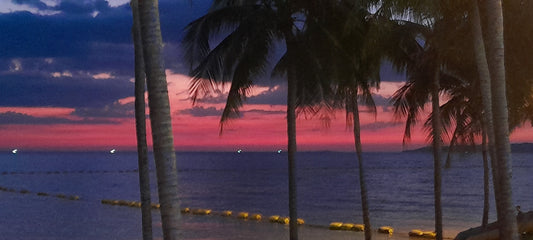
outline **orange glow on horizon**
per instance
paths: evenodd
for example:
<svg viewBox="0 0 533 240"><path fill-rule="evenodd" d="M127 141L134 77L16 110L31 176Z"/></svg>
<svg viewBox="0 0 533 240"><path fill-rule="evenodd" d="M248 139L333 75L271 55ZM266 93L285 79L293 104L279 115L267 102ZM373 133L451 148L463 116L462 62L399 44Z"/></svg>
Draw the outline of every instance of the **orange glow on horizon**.
<svg viewBox="0 0 533 240"><path fill-rule="evenodd" d="M175 146L177 151L233 151L240 148L246 151L275 151L279 149L286 150L286 107L282 105L246 104L242 107L243 118L231 120L224 127L223 134L219 135L220 117L212 113L205 114L205 116L193 116L187 111L193 107L188 97L189 76L167 72ZM86 123L64 124L8 124L0 125L0 149L64 150L106 150L114 148L118 149L135 150L136 145L135 122L133 118L114 118L115 124L92 124ZM299 151L327 150L332 151L354 151L353 133L346 125L344 111L337 111L327 128L319 117L305 119L302 115L297 121L297 139ZM379 106L377 116L362 111L361 118L363 151L401 151L404 122L394 122L393 113ZM74 109L49 107L43 108L1 107L0 113L15 112L37 117L49 117L73 119L72 113ZM533 127L523 127L515 131L510 138L514 142L533 142ZM413 131L412 139L408 147L412 149L427 145L425 133L418 124ZM380 91L375 93L388 98L400 84L392 82L382 82ZM218 104L198 104L198 107L219 111L225 106L222 102ZM134 101L133 96L118 100L118 104L125 105ZM267 88L256 88L252 94L256 95L272 90ZM151 146L151 140L148 119L148 142Z"/></svg>

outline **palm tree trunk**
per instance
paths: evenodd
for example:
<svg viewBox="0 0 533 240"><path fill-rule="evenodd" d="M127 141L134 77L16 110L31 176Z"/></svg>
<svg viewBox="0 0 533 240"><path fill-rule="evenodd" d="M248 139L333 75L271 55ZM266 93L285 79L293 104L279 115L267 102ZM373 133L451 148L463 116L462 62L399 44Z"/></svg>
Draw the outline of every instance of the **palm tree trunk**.
<svg viewBox="0 0 533 240"><path fill-rule="evenodd" d="M357 88L355 88L355 93L353 97L352 112L353 110L353 120L354 128L353 126L354 135L354 139L357 156L358 162L359 175L360 191L363 215L363 219L365 236L365 240L372 240L372 233L369 214L368 196L367 193L364 169L363 164L362 147L360 133L361 131L360 126L360 122L358 104L358 99Z"/></svg>
<svg viewBox="0 0 533 240"><path fill-rule="evenodd" d="M489 183L490 179L489 178L489 173L488 152L487 154L488 148L487 139L486 128L485 124L482 120L482 144L483 166L483 171L484 193L484 203L483 207L482 226L485 227L488 225L489 209L490 205L489 204L489 196L490 192Z"/></svg>
<svg viewBox="0 0 533 240"><path fill-rule="evenodd" d="M143 0L139 2L139 8L143 49L147 82L149 104L155 164L156 166L159 200L161 205L161 216L162 220L163 236L165 240L171 240L178 239L179 223L180 216L177 184L176 154L174 149L174 145L167 84L162 55L162 39L159 19L158 0Z"/></svg>
<svg viewBox="0 0 533 240"><path fill-rule="evenodd" d="M472 1L472 15L471 24L474 44L473 44L480 84L480 91L482 94L483 116L482 120L485 126L485 130L488 140L488 147L491 164L493 179L494 194L495 198L497 212L497 216L501 216L501 211L499 202L499 187L496 183L499 178L499 169L496 157L495 148L495 143L494 126L492 116L492 110L491 83L491 79L485 51L485 44L483 38L478 4L477 1Z"/></svg>
<svg viewBox="0 0 533 240"><path fill-rule="evenodd" d="M436 240L443 240L442 230L442 216L441 193L441 149L441 138L442 126L440 116L439 90L440 86L439 81L439 64L437 64L435 70L435 75L433 81L434 81L433 88L431 93L432 97L432 111L433 145L434 169L434 196L435 218L435 224Z"/></svg>
<svg viewBox="0 0 533 240"><path fill-rule="evenodd" d="M136 128L137 146L139 175L139 181L141 204L143 240L151 240L153 236L152 233L151 197L149 170L147 151L146 128L145 97L144 99L145 87L145 77L142 42L141 38L139 12L137 0L131 0L130 6L131 5L133 16L133 24L132 31L135 54L135 110Z"/></svg>
<svg viewBox="0 0 533 240"><path fill-rule="evenodd" d="M447 156L445 164L445 168L448 169L452 166L451 165L452 154L456 145L458 133L459 128L457 125L452 136L448 150Z"/></svg>
<svg viewBox="0 0 533 240"><path fill-rule="evenodd" d="M289 216L290 220L289 224L290 232L290 240L298 240L297 209L296 172L296 161L295 156L297 151L296 134L296 105L297 83L291 69L289 69L287 74L288 80L288 87L287 120L288 142L288 164L289 194Z"/></svg>
<svg viewBox="0 0 533 240"><path fill-rule="evenodd" d="M500 240L518 239L518 234L516 218L512 200L512 192L511 179L512 175L510 151L508 115L506 93L506 88L504 58L503 21L501 0L489 0L484 3L486 3L486 14L488 26L492 26L487 30L487 61L489 68L491 79L491 83L492 105L495 141L495 147L499 170L499 180L496 182L499 188L501 216L498 216L500 225Z"/></svg>

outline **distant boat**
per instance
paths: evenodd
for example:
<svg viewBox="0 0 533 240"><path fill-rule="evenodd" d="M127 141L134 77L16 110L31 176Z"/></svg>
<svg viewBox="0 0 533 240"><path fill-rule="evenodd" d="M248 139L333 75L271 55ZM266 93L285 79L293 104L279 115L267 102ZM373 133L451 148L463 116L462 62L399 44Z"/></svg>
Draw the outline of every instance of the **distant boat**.
<svg viewBox="0 0 533 240"><path fill-rule="evenodd" d="M13 149L12 152L13 154L17 154L18 150L19 149Z"/></svg>
<svg viewBox="0 0 533 240"><path fill-rule="evenodd" d="M240 148L238 151L237 149L237 153L240 153L238 154L242 153L242 151Z"/></svg>
<svg viewBox="0 0 533 240"><path fill-rule="evenodd" d="M279 154L283 151L281 149L276 152Z"/></svg>
<svg viewBox="0 0 533 240"><path fill-rule="evenodd" d="M109 151L112 155L113 154L116 152L116 149L113 149Z"/></svg>

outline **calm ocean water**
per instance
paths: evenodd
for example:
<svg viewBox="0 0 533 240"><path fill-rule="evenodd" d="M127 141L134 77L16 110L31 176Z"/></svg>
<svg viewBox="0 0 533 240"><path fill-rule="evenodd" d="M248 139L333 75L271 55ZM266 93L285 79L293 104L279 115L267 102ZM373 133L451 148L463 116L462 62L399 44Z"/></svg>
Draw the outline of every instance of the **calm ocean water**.
<svg viewBox="0 0 533 240"><path fill-rule="evenodd" d="M20 152L16 154L0 153L0 187L30 190L31 194L25 194L0 191L0 239L141 239L140 209L106 205L99 203L103 199L139 200L137 164L136 152L119 152L114 154L93 152L81 153ZM178 153L179 189L182 207L253 212L265 215L288 215L287 171L286 154L249 152L237 153L199 153ZM395 228L394 236L375 234L376 239L405 239L409 230L414 229L433 230L433 165L431 153L366 153L364 157L370 205L371 222L374 227L389 225ZM360 206L359 187L355 157L354 153L320 152L298 153L297 163L299 216L306 221L306 225L300 228L301 239L362 239L363 233L336 231L331 231L326 228L333 221L362 223ZM453 238L459 231L478 226L481 220L483 195L482 170L482 160L479 154L459 154L454 157L451 169L443 170L443 202L445 237ZM288 239L288 228L283 225L211 216L182 215L183 240L208 239L212 240L239 239ZM533 194L532 187L533 153L515 153L513 157L513 187L514 201L525 211L533 210ZM49 196L37 196L37 192L80 196L80 201L71 201ZM153 211L155 237L161 237L159 212ZM155 174L152 170L152 197L157 202ZM494 203L491 196L491 220L495 220Z"/></svg>

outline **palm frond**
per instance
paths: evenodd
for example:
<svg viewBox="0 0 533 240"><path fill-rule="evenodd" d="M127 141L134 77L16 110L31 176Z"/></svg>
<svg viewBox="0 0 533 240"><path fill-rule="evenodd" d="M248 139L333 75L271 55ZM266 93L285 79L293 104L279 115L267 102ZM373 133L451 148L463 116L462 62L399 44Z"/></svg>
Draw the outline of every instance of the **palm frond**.
<svg viewBox="0 0 533 240"><path fill-rule="evenodd" d="M194 104L199 97L207 95L217 88L217 86L232 81L235 77L235 70L246 49L259 47L271 48L270 43L275 35L272 32L273 26L265 25L266 20L271 18L272 13L263 9L258 9L253 6L238 6L225 8L209 13L202 18L192 23L184 40L187 56L194 60L189 60L191 64L197 63L195 59L200 59L195 68L191 70L192 80L189 87L191 98ZM220 34L220 30L225 26L234 26L234 29L211 50L204 46L209 44L209 36L213 34ZM268 54L268 50L260 50L259 53L255 53L258 59L264 60ZM251 73L259 69L259 74L263 73L260 67L256 69L250 69ZM254 26L260 26L263 28L254 30ZM224 19L223 24L216 21L221 19ZM198 39L200 43L194 43L194 39ZM227 14L231 15L228 19L224 18ZM257 64L259 61L255 61L249 65ZM260 44L255 44L254 42L260 41L263 39ZM200 32L203 34L194 34L194 32ZM199 52L202 53L194 55Z"/></svg>
<svg viewBox="0 0 533 240"><path fill-rule="evenodd" d="M260 76L265 75L265 68L268 63L269 52L271 51L272 35L267 31L248 31L254 34L246 37L246 40L243 44L245 47L236 60L232 59L232 61L237 63L233 70L233 77L231 81L231 86L223 113L220 121L222 126L226 120L237 117L238 115L238 110L242 105L244 101L249 94L254 81ZM244 28L254 26L261 26L261 23L254 22L247 26L243 26ZM267 22L263 22L264 25Z"/></svg>

